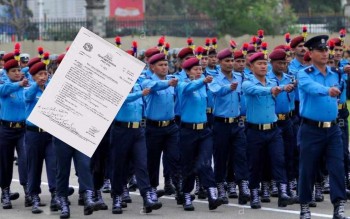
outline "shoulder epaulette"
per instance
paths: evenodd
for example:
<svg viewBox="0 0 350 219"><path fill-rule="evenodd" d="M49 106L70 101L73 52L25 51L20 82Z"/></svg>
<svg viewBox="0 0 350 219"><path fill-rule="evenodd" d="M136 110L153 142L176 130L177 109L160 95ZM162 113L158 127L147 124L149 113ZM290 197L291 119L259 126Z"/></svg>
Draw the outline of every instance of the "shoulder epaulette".
<svg viewBox="0 0 350 219"><path fill-rule="evenodd" d="M335 72L336 73L341 74L341 72L339 68L337 67L331 67L331 71Z"/></svg>
<svg viewBox="0 0 350 219"><path fill-rule="evenodd" d="M307 73L311 73L314 72L315 68L314 70L314 67L311 66L311 67L305 69L306 74Z"/></svg>

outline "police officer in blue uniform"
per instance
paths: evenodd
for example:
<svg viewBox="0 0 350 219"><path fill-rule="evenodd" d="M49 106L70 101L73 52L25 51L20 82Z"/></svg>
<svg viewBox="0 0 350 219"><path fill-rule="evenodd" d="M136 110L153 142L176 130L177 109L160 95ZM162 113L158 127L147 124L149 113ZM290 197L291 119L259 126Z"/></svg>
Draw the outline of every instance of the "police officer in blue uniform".
<svg viewBox="0 0 350 219"><path fill-rule="evenodd" d="M267 75L268 79L276 82L277 86L281 87L283 91L275 98L276 106L275 111L278 118L277 123L282 132L283 143L285 150L285 156L286 170L288 182L288 194L295 203L298 199L293 189L293 182L297 176L294 175L295 171L294 158L294 153L296 150L296 144L294 144L294 138L293 125L292 121L290 117L290 113L294 104L294 84L292 78L285 73L286 68L287 64L286 57L287 55L284 49L274 49L269 56L272 69Z"/></svg>
<svg viewBox="0 0 350 219"><path fill-rule="evenodd" d="M239 185L239 204L245 204L249 201L248 178L248 171L246 153L246 138L242 124L239 119L240 113L240 109L241 87L243 79L241 73L233 73L233 66L234 58L231 49L226 48L220 51L217 56L220 64L220 72L209 85L210 90L213 94L214 100L214 123L213 130L214 152L214 171L218 189L218 196L223 199L224 204L228 204L228 200L224 186L227 170L234 170L236 183ZM228 169L228 165L232 165L234 166Z"/></svg>
<svg viewBox="0 0 350 219"><path fill-rule="evenodd" d="M164 53L160 53L152 56L149 60L150 67L153 73L150 79L143 80L142 87L151 89L151 93L144 98L146 103L145 113L146 119L146 134L148 169L152 191L152 200L157 201L158 198L156 193L157 187L159 184L159 169L161 155L163 152L163 159L167 159L169 167L169 174L176 184L178 181L180 172L179 163L179 148L178 150L179 132L178 127L174 119L174 97L175 95L174 88L177 84L178 79L174 78L167 80L168 68L168 62Z"/></svg>
<svg viewBox="0 0 350 219"><path fill-rule="evenodd" d="M126 177L128 168L125 168L131 160L134 168L138 186L143 199L144 212L149 213L162 207L162 203L157 200L152 200L152 194L147 167L147 152L145 134L145 130L141 125L143 105L142 97L148 95L152 91L148 88L142 90L140 85L136 83L127 97L125 102L116 116L111 128L111 153L112 175L111 179L113 203L112 210L113 214L122 214L122 199L123 187L126 182Z"/></svg>
<svg viewBox="0 0 350 219"><path fill-rule="evenodd" d="M50 210L54 211L58 211L58 207L56 193L56 157L53 148L53 139L51 135L27 120L26 121L25 143L28 154L27 158L28 170L28 191L32 198L32 213L37 214L42 213L42 210L39 208L40 204L39 194L41 193L41 188L40 188L43 165L45 159L47 176L49 184L49 190L51 194ZM26 110L25 112L27 119L44 90L48 80L48 73L46 69L46 65L42 62L36 62L29 70L29 71L33 78L34 82L24 93Z"/></svg>
<svg viewBox="0 0 350 219"><path fill-rule="evenodd" d="M14 59L14 53L7 53L3 58L5 61L3 72L4 70L8 79L5 83L0 86L1 115L0 128L0 186L2 190L2 195L1 197L3 209L11 209L12 207L10 196L10 185L12 180L13 170L13 160L15 147L18 145L23 145L24 141L25 123L25 113L24 94L23 96L24 89L28 84L28 80L22 77L18 61ZM26 197L25 198L25 205L26 207L31 205L31 200L27 190L27 170L24 168L22 175L25 179L25 181L20 180L21 185L23 186ZM22 154L26 155L25 151ZM24 148L23 146L18 148Z"/></svg>
<svg viewBox="0 0 350 219"><path fill-rule="evenodd" d="M216 197L215 179L211 163L213 146L212 131L207 125L207 118L206 113L207 103L206 84L212 81L212 76L202 77L202 69L198 58L190 58L183 63L182 67L188 75L192 80L187 80L180 82L177 88L180 99L181 109L180 108L181 116L180 143L179 145L181 154L181 162L183 178L183 200L184 198L183 206L185 211L193 211L194 207L192 204L191 196L190 192L194 189L195 176L197 173L203 186L207 189L208 193L209 210L214 210L223 203L222 199Z"/></svg>
<svg viewBox="0 0 350 219"><path fill-rule="evenodd" d="M301 208L300 215L301 219L311 218L311 215L308 204L312 198L312 190L318 165L323 156L325 156L330 179L330 193L331 201L334 206L333 218L348 218L344 216L344 207L346 200L344 173L344 161L341 131L336 120L338 112L338 102L342 87L341 79L338 73L327 66L328 54L328 48L326 42L328 39L328 35L322 35L311 38L303 45L309 49L313 65L305 69L298 72L300 97L300 115L302 120L299 132L300 145L299 188L299 195Z"/></svg>
<svg viewBox="0 0 350 219"><path fill-rule="evenodd" d="M281 131L277 126L277 117L275 113L275 98L282 92L282 88L276 85L276 83L266 78L267 70L267 57L263 52L258 52L251 56L249 60L252 72L255 75L242 83L243 92L246 98L247 116L247 143L248 163L250 171L249 184L251 195L251 208L256 209L261 208L260 200L258 192L259 184L261 181L261 176L262 162L265 150L267 150L271 163L272 178L278 183L279 191L278 207L285 207L291 202L290 198L287 194L287 181L285 165L283 139L282 138Z"/></svg>

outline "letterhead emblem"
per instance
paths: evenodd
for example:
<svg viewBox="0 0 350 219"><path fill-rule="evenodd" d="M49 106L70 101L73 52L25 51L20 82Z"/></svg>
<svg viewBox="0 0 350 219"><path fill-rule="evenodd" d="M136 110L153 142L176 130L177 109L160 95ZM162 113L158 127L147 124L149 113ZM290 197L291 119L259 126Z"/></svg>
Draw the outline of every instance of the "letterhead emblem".
<svg viewBox="0 0 350 219"><path fill-rule="evenodd" d="M93 48L93 45L90 43L85 43L83 47L86 51L91 52Z"/></svg>

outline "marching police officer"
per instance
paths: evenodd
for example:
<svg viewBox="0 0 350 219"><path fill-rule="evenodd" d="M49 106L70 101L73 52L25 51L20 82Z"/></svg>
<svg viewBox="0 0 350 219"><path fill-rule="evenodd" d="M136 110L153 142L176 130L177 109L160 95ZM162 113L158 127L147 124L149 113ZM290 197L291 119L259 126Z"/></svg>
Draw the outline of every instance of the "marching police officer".
<svg viewBox="0 0 350 219"><path fill-rule="evenodd" d="M344 161L341 131L336 120L338 112L338 99L341 94L342 87L341 78L338 73L333 71L327 66L328 54L328 50L326 42L328 39L328 35L322 35L311 38L303 45L309 49L313 65L305 69L298 72L300 97L300 115L302 120L299 132L300 145L299 188L299 194L301 209L300 214L300 218L311 218L311 215L308 204L312 198L312 191L319 162L323 156L325 156L331 184L330 193L331 201L334 206L333 218L346 218L344 215L344 207L346 200L344 173Z"/></svg>
<svg viewBox="0 0 350 219"><path fill-rule="evenodd" d="M261 207L258 191L259 184L261 180L261 162L263 159L264 151L267 150L270 158L273 179L277 181L279 189L278 207L284 207L290 204L290 198L287 194L287 183L284 154L284 149L282 137L280 129L277 126L277 117L275 113L275 97L282 92L282 88L276 85L276 83L266 78L267 70L267 57L263 52L259 52L252 55L249 60L251 69L254 75L248 80L244 81L242 86L244 94L246 98L247 116L247 148L249 168L250 170L249 184L251 195L251 208L256 209Z"/></svg>

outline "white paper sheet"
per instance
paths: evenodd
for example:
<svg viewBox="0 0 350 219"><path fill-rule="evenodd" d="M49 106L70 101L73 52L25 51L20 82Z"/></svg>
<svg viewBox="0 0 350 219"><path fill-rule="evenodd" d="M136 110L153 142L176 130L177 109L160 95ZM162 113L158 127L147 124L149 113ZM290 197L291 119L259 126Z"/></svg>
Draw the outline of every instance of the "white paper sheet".
<svg viewBox="0 0 350 219"><path fill-rule="evenodd" d="M145 64L137 59L130 55L86 29L82 27L69 49L62 62L29 117L28 120L66 143L90 157L91 157L102 139L143 69Z"/></svg>

